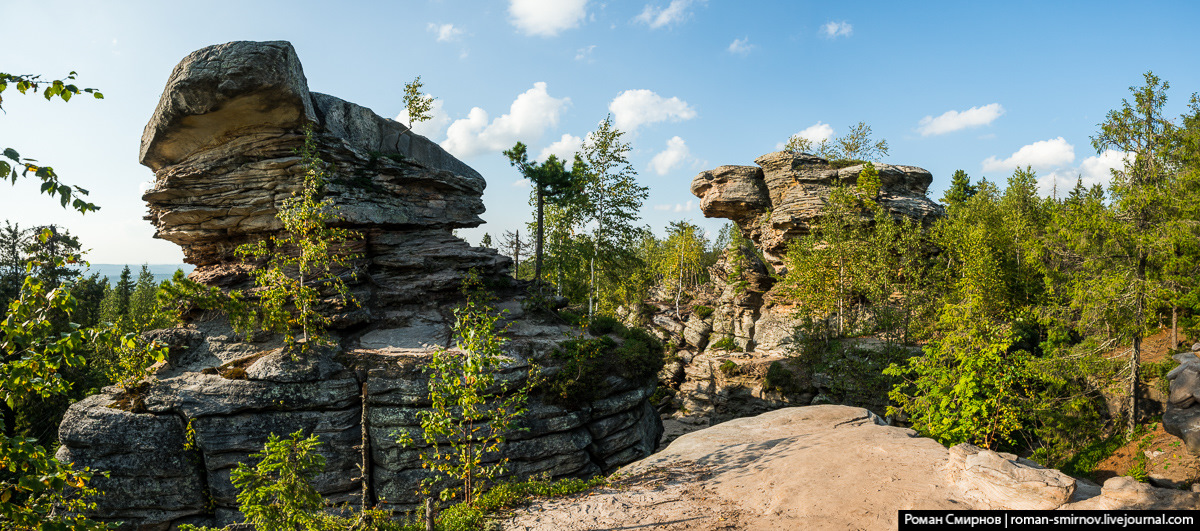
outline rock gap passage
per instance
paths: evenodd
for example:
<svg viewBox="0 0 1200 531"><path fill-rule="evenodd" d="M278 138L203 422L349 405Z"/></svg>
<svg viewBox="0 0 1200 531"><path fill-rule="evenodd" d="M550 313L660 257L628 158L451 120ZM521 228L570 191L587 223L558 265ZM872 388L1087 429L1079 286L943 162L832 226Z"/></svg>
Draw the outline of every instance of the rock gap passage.
<svg viewBox="0 0 1200 531"><path fill-rule="evenodd" d="M293 357L274 334L258 333L247 339L233 332L225 317L198 310L184 316L184 327L150 333L171 348L170 357L147 382L127 394L113 386L72 406L61 423L59 459L112 473L93 482L104 493L94 518L146 529L165 529L180 523L222 525L241 520L229 474L238 463L261 450L269 434L316 433L327 465L315 486L330 503L358 506L364 498L384 509L402 511L418 506L416 490L425 474L418 457L422 449L400 447L394 432L420 430L418 412L429 405L423 364L435 349L451 347L452 309L463 301L458 287L472 268L496 294L508 328L506 354L512 358L497 377L520 383L533 362L553 370L547 358L574 329L523 307L525 286L507 276L512 261L491 249L474 247L453 235L452 230L482 224L484 178L434 143L361 106L309 90L299 60L289 42L230 42L195 51L176 66L142 138L141 162L155 171L155 186L143 195L158 237L181 245L195 281L225 289L251 289L250 266L234 256L239 244L264 240L281 229L276 210L301 183L305 170L298 152L311 125L320 158L330 164L325 194L339 211L337 225L362 235L346 251L360 257L338 272L347 282L360 307L340 307L327 298L321 312L333 317L328 330L334 345ZM651 454L662 434L662 424L648 400L656 385L652 375L637 381L610 374L591 402L563 406L537 395L501 452L510 459L509 475L589 476L610 471ZM359 469L364 442L370 451L365 494Z"/></svg>

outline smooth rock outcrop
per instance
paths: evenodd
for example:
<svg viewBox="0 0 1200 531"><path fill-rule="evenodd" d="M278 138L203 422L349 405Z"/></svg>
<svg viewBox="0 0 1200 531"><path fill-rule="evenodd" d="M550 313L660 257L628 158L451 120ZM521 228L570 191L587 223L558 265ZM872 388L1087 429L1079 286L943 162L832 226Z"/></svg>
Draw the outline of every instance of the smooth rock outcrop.
<svg viewBox="0 0 1200 531"><path fill-rule="evenodd" d="M297 356L284 352L282 338L265 332L245 337L234 333L222 315L196 310L186 314L184 327L147 334L171 347L170 358L149 378L130 389L112 387L71 407L61 426L60 459L112 473L95 481L105 493L92 517L138 529L167 529L182 523L220 525L240 520L231 471L261 449L271 432L283 436L299 431L318 436L327 465L315 485L331 504L368 504L401 511L418 505L417 484L428 475L419 462L426 445L402 446L398 434L418 432L421 413L429 408L428 377L422 370L434 349L452 346L453 309L461 303L463 278L471 268L495 292L498 307L511 310L499 324L507 326L506 363L496 377L519 387L535 363L553 372L552 351L574 330L540 313L523 311L524 287L507 276L511 261L490 249L473 247L452 234L452 229L482 224L484 178L425 138L356 104L309 91L298 57L287 42L234 42L194 51L176 67L142 139L141 161L155 171L154 185L144 196L158 237L180 244L198 282L227 289L250 288L249 270L234 253L238 245L267 238L281 229L276 213L309 171L297 154L310 127L317 155L331 166L325 194L337 208L337 224L358 234L342 251L359 255L342 274L358 303L356 307L329 306L331 344ZM609 375L593 402L563 406L537 394L498 454L487 455L489 463L507 455L512 475L586 476L611 470L651 454L662 434L662 423L648 401L655 379Z"/></svg>
<svg viewBox="0 0 1200 531"><path fill-rule="evenodd" d="M664 450L619 470L624 482L619 489L602 489L583 498L545 501L520 510L503 522L504 529L558 529L563 531L647 527L659 529L855 529L878 530L897 529L899 509L918 509L959 511L977 509L1200 509L1200 493L1157 488L1125 478L1112 478L1099 487L1017 457L964 445L946 448L907 429L888 426L867 410L846 406L822 405L779 409L754 417L737 419L679 437Z"/></svg>

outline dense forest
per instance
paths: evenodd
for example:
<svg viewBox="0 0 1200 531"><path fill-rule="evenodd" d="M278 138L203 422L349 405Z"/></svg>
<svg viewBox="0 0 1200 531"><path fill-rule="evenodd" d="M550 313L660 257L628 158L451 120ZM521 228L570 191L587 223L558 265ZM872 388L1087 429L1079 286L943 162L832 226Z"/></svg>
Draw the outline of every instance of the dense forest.
<svg viewBox="0 0 1200 531"><path fill-rule="evenodd" d="M1131 88L1131 97L1109 112L1091 139L1097 154L1111 149L1125 154L1125 166L1113 171L1109 185L1085 186L1080 176L1073 188L1039 195L1037 174L1031 168L1017 169L1003 184L976 178L959 169L941 199L947 214L928 227L889 215L875 202L879 182L868 177L833 191L815 233L791 243L776 294L797 307L799 357L825 355L844 338L876 336L897 346L883 355L893 416L947 445L966 442L1029 453L1049 464L1062 465L1085 448L1150 420L1138 407L1139 380L1163 375L1174 362L1141 363L1143 339L1165 327L1174 346L1198 329L1200 237L1200 100L1194 93L1183 117L1165 116L1168 83L1147 72L1144 86ZM636 221L645 192L622 157L597 161L598 143L584 145L578 192L557 193L545 203L541 282L588 313L630 315L648 299L686 303L705 287L708 271L728 246L753 246L731 223L711 242L700 228L684 220L670 224L661 238ZM818 152L839 167L875 160L887 153L886 142L871 140L869 127L860 127L828 145L790 142L787 149ZM533 279L538 223L533 221L523 235L512 231L500 237L497 247L516 261L516 277ZM1105 407L1105 395L1125 397L1117 417ZM617 138L617 154L629 151ZM489 234L481 244L494 245Z"/></svg>
<svg viewBox="0 0 1200 531"><path fill-rule="evenodd" d="M1200 328L1200 96L1193 94L1183 117L1164 116L1168 84L1148 73L1143 84L1109 113L1092 138L1095 150L1125 152L1125 166L1114 171L1109 186L1078 184L1045 197L1038 193L1038 175L1021 168L999 184L958 171L941 199L947 214L929 226L891 216L879 206L871 161L887 153L886 143L870 141L868 127L858 149L829 150L832 158L868 161L856 185L838 188L830 196L817 231L790 244L776 291L796 306L798 356L837 355L841 339L874 336L896 346L883 352L892 417L949 446L961 442L1020 451L1050 465L1063 465L1092 444L1129 433L1148 416L1138 410L1139 380L1168 371L1168 363L1142 364L1142 340L1164 327L1172 331L1172 345ZM100 387L138 379L163 356L140 339L140 333L176 323L159 298L166 292L145 269L136 278L128 268L114 284L68 267L79 260L80 242L56 227L23 228L8 221L0 232L0 299L7 311L0 330L3 423L0 519L35 522L67 484L81 486L88 476L50 458L65 406ZM588 318L635 315L647 300L670 301L680 313L708 282L708 269L728 250L753 248L737 226L729 224L711 239L695 223L672 222L659 237L637 217L648 194L626 157L631 148L608 118L587 139L574 161L529 162L520 143L506 154L532 184L533 220L524 231L484 237L483 246L493 246L514 259L513 276L530 282L531 293L561 298ZM54 174L7 149L4 175L40 177L45 191L81 213L95 208ZM48 98L81 93L76 86L56 81L41 86ZM1120 419L1105 407L1104 394L1122 396ZM5 74L5 84L37 82ZM798 152L815 146L789 144Z"/></svg>

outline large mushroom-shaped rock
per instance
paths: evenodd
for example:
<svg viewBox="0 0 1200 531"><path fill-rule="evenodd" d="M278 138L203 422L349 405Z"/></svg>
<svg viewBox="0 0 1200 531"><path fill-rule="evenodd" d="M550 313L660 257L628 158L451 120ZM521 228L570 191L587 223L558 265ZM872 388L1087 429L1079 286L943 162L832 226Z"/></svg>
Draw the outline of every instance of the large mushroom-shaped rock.
<svg viewBox="0 0 1200 531"><path fill-rule="evenodd" d="M752 239L775 269L782 268L782 258L791 239L807 234L818 223L832 188L837 185L855 185L864 165L857 165L838 169L831 167L826 159L806 154L775 152L758 157L755 162L758 166L723 166L700 173L692 182L691 192L701 199L700 206L706 217L726 218L735 222L746 236ZM879 203L894 216L916 220L926 223L942 215L945 209L925 196L933 177L929 172L918 167L886 164L875 164L880 180Z"/></svg>
<svg viewBox="0 0 1200 531"><path fill-rule="evenodd" d="M316 434L327 465L313 485L332 505L368 505L401 512L417 506L420 482L431 475L419 460L428 445L400 443L398 433L421 433L420 418L430 412L428 363L443 348L452 356L467 355L452 348L453 309L463 303L462 286L471 269L506 309L504 359L494 375L517 389L529 381L532 365L554 369L558 344L572 337L572 328L543 313L522 311L526 286L507 275L511 260L490 249L474 247L453 234L454 229L482 224L484 177L429 140L362 106L310 91L298 58L287 42L236 42L205 48L187 56L175 69L142 138L142 162L155 171L154 186L144 195L157 236L181 245L195 282L228 290L249 288L251 264L242 263L235 250L240 244L268 239L283 228L277 217L284 200L302 185L306 172L320 170L327 175L324 196L337 208L335 225L352 230L355 237L330 251L357 255L347 268L332 272L345 278L358 306L342 304L331 295L317 309L331 320L322 346L287 350L282 335L273 332L235 333L225 316L192 308L180 328L152 333L171 350L168 361L155 367L154 376L125 388L113 387L71 406L60 427L61 459L113 474L95 481L106 492L90 516L124 523L130 529L170 529L182 524L224 525L241 519L230 475L238 463L249 463L271 434ZM649 363L592 376L602 383L574 402L537 394L498 451L484 455L489 465L507 456L509 475L587 476L609 471L651 454L662 434L662 422L649 402L658 368ZM304 147L328 165L297 154ZM252 304L258 292L246 289L242 300Z"/></svg>

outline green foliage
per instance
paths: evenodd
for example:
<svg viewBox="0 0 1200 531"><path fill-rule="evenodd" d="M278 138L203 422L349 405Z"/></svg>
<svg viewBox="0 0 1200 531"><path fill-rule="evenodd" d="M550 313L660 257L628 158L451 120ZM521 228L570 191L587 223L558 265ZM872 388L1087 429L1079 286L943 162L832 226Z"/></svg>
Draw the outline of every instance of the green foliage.
<svg viewBox="0 0 1200 531"><path fill-rule="evenodd" d="M151 366L167 358L168 348L153 342L147 342L134 332L120 334L118 328L108 328L95 343L101 350L102 355L97 358L97 364L107 380L130 393L148 374Z"/></svg>
<svg viewBox="0 0 1200 531"><path fill-rule="evenodd" d="M622 293L627 274L638 267L641 260L631 251L647 229L634 225L643 202L648 196L648 188L637 183L635 171L627 158L631 148L628 142L623 141L624 133L614 127L611 116L607 116L584 141L581 156L585 166L581 179L581 190L571 208L579 213L575 218L582 225L596 223L591 236L586 257L589 264L589 317L598 313L610 313L618 304L640 302L643 292Z"/></svg>
<svg viewBox="0 0 1200 531"><path fill-rule="evenodd" d="M1093 471L1099 464L1112 455L1127 442L1124 433L1117 433L1092 442L1072 455L1069 459L1059 463L1049 463L1068 475L1077 476L1091 477ZM1034 458L1039 462L1046 463L1036 452Z"/></svg>
<svg viewBox="0 0 1200 531"><path fill-rule="evenodd" d="M303 431L298 431L283 439L274 434L270 435L262 452L251 455L252 459L260 460L254 467L241 462L231 473L232 484L240 490L237 496L239 508L248 521L260 529L280 529L313 530L321 529L319 513L324 506L324 501L311 483L312 479L324 469L326 459L315 450L320 444L316 435L305 438Z"/></svg>
<svg viewBox="0 0 1200 531"><path fill-rule="evenodd" d="M62 374L66 368L84 364L83 350L92 332L74 327L65 332L56 331L55 323L57 314L70 314L77 304L67 287L49 287L47 282L35 276L26 276L17 298L9 303L4 319L0 324L0 351L4 359L0 367L0 394L10 412L31 399L66 395L71 389L70 383ZM97 492L86 485L93 475L88 469L77 470L53 457L53 452L32 439L12 435L13 427L5 425L0 440L0 526L18 529L102 529L106 528L77 515L95 505L82 501Z"/></svg>
<svg viewBox="0 0 1200 531"><path fill-rule="evenodd" d="M905 368L894 364L885 371L886 375L907 378L907 385L897 386L889 396L897 406L889 408L889 415L905 413L916 430L948 446L966 442L989 448L1013 443L1012 435L1024 426L1020 391L1031 384L1033 376L1029 372L1029 353L1021 350L1010 350L1016 339L1011 330L1004 327L988 328L976 327L965 330L926 347L925 355L913 358Z"/></svg>
<svg viewBox="0 0 1200 531"><path fill-rule="evenodd" d="M484 529L485 519L487 515L526 504L538 497L545 498L568 496L590 490L607 484L606 478L598 477L588 480L573 478L567 478L555 481L544 478L525 481L501 483L478 497L475 504L457 504L443 511L435 528L439 531L472 531Z"/></svg>
<svg viewBox="0 0 1200 531"><path fill-rule="evenodd" d="M814 144L810 139L795 135L790 137L783 150L793 153L810 153L828 159L832 162L841 159L846 159L855 163L865 160L876 160L888 154L888 146L886 140L881 139L876 141L871 138L871 127L863 122L859 122L850 128L846 134L836 138L831 141L827 139Z"/></svg>
<svg viewBox="0 0 1200 531"><path fill-rule="evenodd" d="M589 337L582 334L575 338L561 343L551 356L559 365L558 370L542 385L550 398L559 405L579 406L599 398L605 388L605 381L611 374L640 382L648 381L656 377L664 363L664 347L660 341L643 330L635 328L627 328L618 325L613 329L620 339L620 343L607 335Z"/></svg>
<svg viewBox="0 0 1200 531"><path fill-rule="evenodd" d="M702 319L707 318L712 315L715 310L713 307L702 305L696 305L692 309L696 316Z"/></svg>
<svg viewBox="0 0 1200 531"><path fill-rule="evenodd" d="M31 173L42 181L41 192L52 196L58 196L62 207L70 206L81 213L96 211L99 207L92 203L84 201L82 197L88 195L88 190L62 183L52 167L42 165L35 159L21 156L18 151L12 148L5 148L2 153L8 161L0 160L0 178L9 178L14 185L19 176L26 177ZM90 93L97 99L103 99L102 93L93 88L81 89L69 81L75 80L76 74L73 70L63 79L43 81L40 75L19 75L0 73L0 95L6 90L9 84L13 84L20 94L26 94L31 91L36 93L40 88L45 99L49 101L56 97L65 102L70 101L71 97L83 93ZM0 96L0 111L4 99ZM18 176L18 166L22 171Z"/></svg>
<svg viewBox="0 0 1200 531"><path fill-rule="evenodd" d="M729 335L725 335L710 345L709 349L732 351L739 349L733 337Z"/></svg>
<svg viewBox="0 0 1200 531"><path fill-rule="evenodd" d="M427 94L422 94L421 91L424 86L419 75L412 81L405 84L404 89L403 99L408 118L410 127L417 123L429 120L432 116L430 113L432 109L432 105L435 98Z"/></svg>
<svg viewBox="0 0 1200 531"><path fill-rule="evenodd" d="M962 204L976 194L978 189L971 184L968 174L964 171L960 169L954 172L951 179L951 185L946 191L943 196L939 201L952 208Z"/></svg>
<svg viewBox="0 0 1200 531"><path fill-rule="evenodd" d="M793 372L787 369L781 361L775 361L770 364L763 380L763 391L777 391L783 393L794 393L799 391L799 385Z"/></svg>
<svg viewBox="0 0 1200 531"><path fill-rule="evenodd" d="M737 363L732 360L726 359L718 366L718 370L727 377L731 377L740 374L740 368Z"/></svg>
<svg viewBox="0 0 1200 531"><path fill-rule="evenodd" d="M615 331L623 331L624 328L617 319L609 316L597 316L593 318L588 326L588 333L594 336L599 336L609 334Z"/></svg>
<svg viewBox="0 0 1200 531"><path fill-rule="evenodd" d="M514 389L511 382L496 377L508 360L502 350L504 341L496 327L499 316L490 305L491 295L484 290L476 272L471 269L463 284L463 291L467 298L463 306L455 309L454 333L457 351L438 349L423 369L428 376L430 407L419 412L422 441L431 448L421 455L422 466L435 474L422 483L427 492L451 479L457 483L441 489L439 496L444 500L455 498L460 490L467 505L472 505L478 492L505 470L508 458L502 457L488 464L483 463L485 455L497 453L516 426L516 421L525 413L529 390L534 383L535 375L532 370L525 385ZM410 447L416 443L410 433L398 433L399 444Z"/></svg>
<svg viewBox="0 0 1200 531"><path fill-rule="evenodd" d="M329 226L338 219L331 199L321 200L327 178L325 163L320 159L311 127L305 130L305 142L300 154L307 169L300 188L281 204L277 215L284 228L283 233L266 240L240 246L236 252L245 259L265 262L264 266L252 272L257 287L258 304L254 309L261 327L284 335L285 345L305 350L328 341L324 336L325 327L331 320L317 308L323 303L322 291L334 293L339 305L357 305L338 269L348 268L355 255L345 250L355 235L349 230ZM294 328L300 328L301 339L295 337Z"/></svg>
<svg viewBox="0 0 1200 531"><path fill-rule="evenodd" d="M550 201L554 204L567 204L573 199L572 195L578 193L581 179L586 167L577 154L571 171L566 170L563 162L554 155L550 155L546 161L540 164L529 161L525 143L517 142L513 149L502 152L509 160L510 164L518 168L524 178L529 180L533 186L532 194L536 209L535 273L533 278L540 284L543 259L544 223L545 201Z"/></svg>

